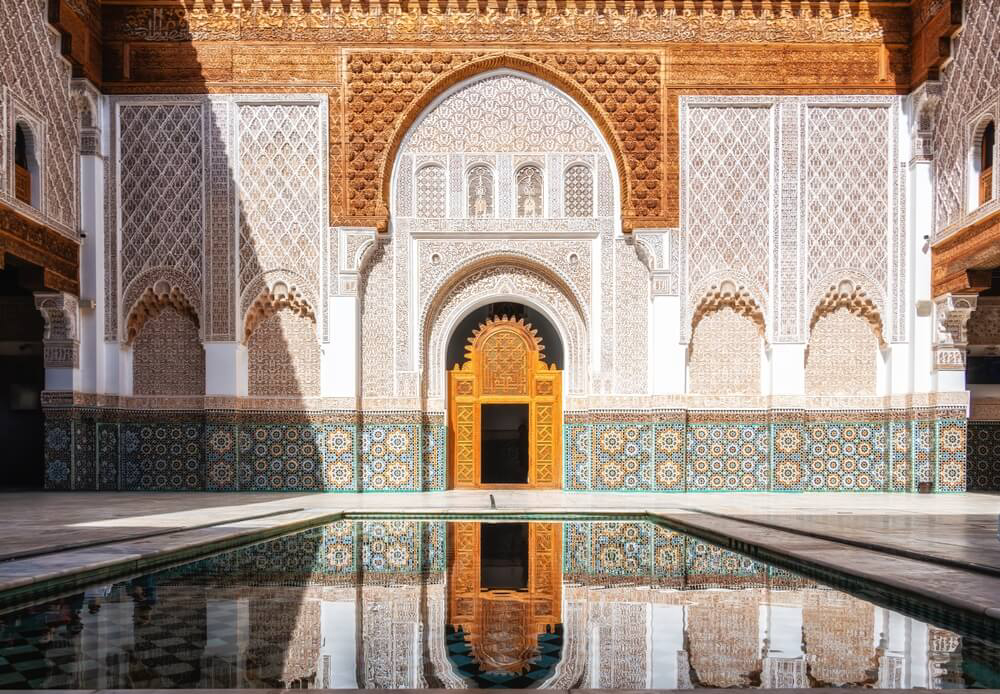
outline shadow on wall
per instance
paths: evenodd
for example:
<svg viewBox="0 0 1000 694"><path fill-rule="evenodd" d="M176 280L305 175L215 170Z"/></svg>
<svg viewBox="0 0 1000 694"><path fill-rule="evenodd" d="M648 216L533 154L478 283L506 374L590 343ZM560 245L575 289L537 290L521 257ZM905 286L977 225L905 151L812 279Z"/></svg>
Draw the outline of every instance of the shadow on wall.
<svg viewBox="0 0 1000 694"><path fill-rule="evenodd" d="M105 57L105 90L111 94L140 90L176 95L162 102L122 95L112 103L112 139L118 139L105 172L120 171L117 182L108 177L107 189L121 212L107 221L106 235L120 238L120 248L106 248L107 286L121 285L122 297L106 296L106 340L121 340L132 354L133 393L139 401L121 411L48 412L45 487L53 489L312 491L331 488L330 440L340 455L350 451L348 474L334 486L354 490L354 413L307 414L303 399L320 394L322 294L326 289L321 258L328 242L323 110L326 98L269 95L250 100L211 86L189 35L159 47L170 52L170 79L164 80L162 65L135 51L125 74L119 53L110 49ZM243 367L252 404L234 399Z"/></svg>

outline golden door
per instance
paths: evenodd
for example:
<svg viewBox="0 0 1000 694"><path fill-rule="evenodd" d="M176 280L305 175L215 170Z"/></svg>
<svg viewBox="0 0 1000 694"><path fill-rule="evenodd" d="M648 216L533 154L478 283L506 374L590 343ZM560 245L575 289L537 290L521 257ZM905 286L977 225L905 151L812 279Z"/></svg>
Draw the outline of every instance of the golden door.
<svg viewBox="0 0 1000 694"><path fill-rule="evenodd" d="M528 406L528 484L511 485L520 488L559 488L561 484L561 380L562 372L544 362L544 348L532 327L523 320L505 317L490 318L473 333L466 347L466 361L449 372L449 473L452 488L482 488L482 406L493 404L522 404Z"/></svg>

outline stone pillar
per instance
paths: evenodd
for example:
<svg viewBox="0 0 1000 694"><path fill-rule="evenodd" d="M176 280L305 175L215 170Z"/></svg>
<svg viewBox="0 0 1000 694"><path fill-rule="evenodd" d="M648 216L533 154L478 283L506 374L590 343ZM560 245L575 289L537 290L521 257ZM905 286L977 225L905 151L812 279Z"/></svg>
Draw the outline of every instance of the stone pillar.
<svg viewBox="0 0 1000 694"><path fill-rule="evenodd" d="M205 395L210 396L246 396L248 392L248 351L246 346L238 342L226 341L205 341L203 344L205 352Z"/></svg>
<svg viewBox="0 0 1000 694"><path fill-rule="evenodd" d="M638 255L650 271L651 291L650 336L650 356L648 360L650 392L655 395L672 394L683 394L686 389L686 363L687 345L682 342L681 331L681 308L678 287L677 248L679 229L645 229L636 231L627 239L634 244ZM591 351L596 374L599 368L601 330L591 330ZM596 287L599 276L600 260L598 255L593 260ZM595 317L594 325L598 325L597 315L601 302L599 297L595 297L594 306Z"/></svg>
<svg viewBox="0 0 1000 694"><path fill-rule="evenodd" d="M910 136L909 181L907 220L910 248L908 260L908 272L912 305L906 307L912 327L909 349L909 367L905 373L893 373L893 392L929 392L934 390L936 354L926 347L934 342L934 323L931 292L931 244L934 234L934 205L933 131L940 99L941 88L939 83L927 81L909 97Z"/></svg>
<svg viewBox="0 0 1000 694"><path fill-rule="evenodd" d="M80 268L80 369L81 375L80 390L89 393L107 393L106 350L104 346L105 274L104 267L105 159L102 153L102 97L96 88L87 79L73 79L72 89L80 127L80 231L81 237Z"/></svg>
<svg viewBox="0 0 1000 694"><path fill-rule="evenodd" d="M331 243L336 244L337 254L336 278L332 284L329 301L330 342L323 345L321 368L321 395L325 397L354 398L360 396L360 304L358 294L362 274L368 259L379 243L375 228L333 228Z"/></svg>
<svg viewBox="0 0 1000 694"><path fill-rule="evenodd" d="M34 292L35 306L42 314L45 324L43 338L43 356L45 371L45 390L49 392L59 392L70 393L80 390L79 328L79 305L76 297L66 292Z"/></svg>
<svg viewBox="0 0 1000 694"><path fill-rule="evenodd" d="M976 306L978 296L974 294L947 294L934 299L934 366L936 373L937 392L952 392L965 390L965 374L968 342L967 323Z"/></svg>

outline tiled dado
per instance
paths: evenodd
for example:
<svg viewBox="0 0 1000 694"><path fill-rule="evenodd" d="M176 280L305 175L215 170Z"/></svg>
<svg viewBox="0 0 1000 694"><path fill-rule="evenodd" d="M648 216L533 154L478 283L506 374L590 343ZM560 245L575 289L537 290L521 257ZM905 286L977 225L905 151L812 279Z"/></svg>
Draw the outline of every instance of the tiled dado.
<svg viewBox="0 0 1000 694"><path fill-rule="evenodd" d="M445 488L445 431L443 417L403 412L368 413L342 412L294 416L262 413L219 414L210 413L49 410L46 419L45 469L47 489L162 491L431 491Z"/></svg>
<svg viewBox="0 0 1000 694"><path fill-rule="evenodd" d="M968 491L1000 491L1000 420L970 420L968 424Z"/></svg>
<svg viewBox="0 0 1000 694"><path fill-rule="evenodd" d="M966 421L956 409L929 408L897 411L657 411L623 410L567 413L563 427L565 489L611 491L913 491L928 481L939 492L966 490ZM52 489L207 491L430 491L446 489L446 433L443 416L406 412L331 412L310 414L150 412L77 408L49 410L46 423L46 487ZM972 422L969 446L970 489L1000 488L1000 422Z"/></svg>
<svg viewBox="0 0 1000 694"><path fill-rule="evenodd" d="M915 491L922 482L932 482L935 492L961 492L966 488L966 420L960 411L941 409L879 412L859 411L654 412L628 411L579 412L566 414L564 476L567 489L594 491ZM1000 426L990 439L1000 449Z"/></svg>

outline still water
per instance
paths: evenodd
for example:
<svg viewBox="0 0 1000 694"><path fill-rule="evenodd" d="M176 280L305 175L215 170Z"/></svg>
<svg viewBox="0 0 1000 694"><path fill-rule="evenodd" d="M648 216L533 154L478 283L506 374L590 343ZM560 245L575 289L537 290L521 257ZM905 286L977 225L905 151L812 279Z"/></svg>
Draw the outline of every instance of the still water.
<svg viewBox="0 0 1000 694"><path fill-rule="evenodd" d="M859 599L791 573L645 521L494 523L402 520L340 521L155 573L95 586L71 595L0 614L0 688L346 687L351 688L483 687L554 688L840 687L943 688L1000 686L1000 649L997 644L952 631Z"/></svg>

